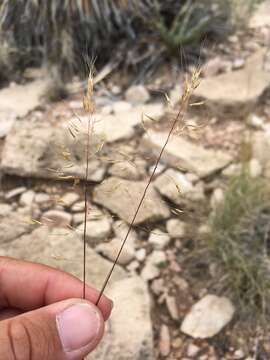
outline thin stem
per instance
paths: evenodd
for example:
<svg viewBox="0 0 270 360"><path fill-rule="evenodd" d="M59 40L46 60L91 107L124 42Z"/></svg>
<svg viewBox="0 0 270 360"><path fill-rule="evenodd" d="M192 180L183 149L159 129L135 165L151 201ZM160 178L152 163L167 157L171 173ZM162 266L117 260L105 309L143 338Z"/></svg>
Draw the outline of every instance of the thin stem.
<svg viewBox="0 0 270 360"><path fill-rule="evenodd" d="M90 137L90 118L88 119L87 132L87 136L86 157L86 167L85 176L84 197L84 221L83 242L83 299L85 299L86 295L86 242L87 222L87 214L88 210L87 203L88 180L89 160Z"/></svg>
<svg viewBox="0 0 270 360"><path fill-rule="evenodd" d="M174 120L171 128L164 144L161 150L157 159L154 167L143 193L137 208L128 229L125 237L121 245L120 249L110 270L104 282L95 305L98 305L101 298L110 279L112 275L112 274L124 247L130 233L137 217L139 211L142 205L147 193L147 191L153 179L165 149L174 130L181 116L183 109L182 105L179 111Z"/></svg>

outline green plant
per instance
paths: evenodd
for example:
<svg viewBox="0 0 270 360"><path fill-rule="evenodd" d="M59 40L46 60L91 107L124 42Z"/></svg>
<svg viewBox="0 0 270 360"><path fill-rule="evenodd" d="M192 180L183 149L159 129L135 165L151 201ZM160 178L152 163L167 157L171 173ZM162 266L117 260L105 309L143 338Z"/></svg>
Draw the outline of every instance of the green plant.
<svg viewBox="0 0 270 360"><path fill-rule="evenodd" d="M222 276L220 280L222 287L226 289L242 309L244 314L249 317L256 317L259 313L263 318L270 313L270 194L269 189L263 180L251 178L248 172L244 167L240 175L236 176L231 182L226 192L224 200L216 209L211 219L211 234L208 244L211 253L218 265L222 267Z"/></svg>
<svg viewBox="0 0 270 360"><path fill-rule="evenodd" d="M219 0L207 0L202 6L200 2L188 0L163 0L72 0L50 0L46 1L36 0L25 0L15 1L3 0L0 4L0 35L8 44L16 49L18 61L21 67L45 64L47 67L57 66L60 76L64 79L75 74L80 74L85 67L80 60L83 56L98 57L98 66L115 58L120 59L125 65L149 69L161 61L161 54L176 54L180 47L188 45L198 45L198 40L210 34L216 33L217 28L215 24L225 24L228 15L220 16L221 12L217 6L213 11L213 5ZM226 4L230 0L224 0Z"/></svg>
<svg viewBox="0 0 270 360"><path fill-rule="evenodd" d="M161 8L161 4L155 1L155 9L156 15L152 23L163 41L170 51L170 52L175 53L179 52L180 47L198 44L202 37L207 31L211 22L211 15L208 9L200 3L195 3L190 0L188 0L184 5L180 7L176 15L170 23L166 22L166 17L162 13Z"/></svg>

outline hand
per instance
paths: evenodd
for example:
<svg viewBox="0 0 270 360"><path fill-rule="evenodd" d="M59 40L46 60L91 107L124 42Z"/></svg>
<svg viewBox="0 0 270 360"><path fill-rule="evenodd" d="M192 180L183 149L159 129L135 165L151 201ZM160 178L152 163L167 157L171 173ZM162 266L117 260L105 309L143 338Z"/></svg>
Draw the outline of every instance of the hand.
<svg viewBox="0 0 270 360"><path fill-rule="evenodd" d="M0 257L0 360L79 360L95 349L104 334L104 320L108 320L112 307L112 302L103 295L97 308L94 304L97 299L98 294L96 290L90 287L86 287L86 300L81 300L83 287L82 282L71 275L46 266Z"/></svg>

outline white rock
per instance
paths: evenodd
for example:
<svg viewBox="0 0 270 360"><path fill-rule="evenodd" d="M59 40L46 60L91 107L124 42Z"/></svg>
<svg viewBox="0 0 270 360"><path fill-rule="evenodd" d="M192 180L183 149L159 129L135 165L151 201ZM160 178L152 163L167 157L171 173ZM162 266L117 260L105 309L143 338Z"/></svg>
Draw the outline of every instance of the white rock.
<svg viewBox="0 0 270 360"><path fill-rule="evenodd" d="M93 246L94 245L103 241L107 239L111 232L111 223L110 219L106 216L97 219L87 220L86 225L86 238L87 242ZM77 231L81 236L82 238L84 231L84 223L77 227Z"/></svg>
<svg viewBox="0 0 270 360"><path fill-rule="evenodd" d="M224 297L218 297L214 295L207 295L194 305L184 319L181 326L181 331L186 334L194 338L199 338L203 339L212 337L219 333L223 327L227 325L231 320L233 316L235 309L230 300Z"/></svg>
<svg viewBox="0 0 270 360"><path fill-rule="evenodd" d="M3 138L7 136L10 131L12 127L15 122L16 116L17 115L8 110L4 111L6 110L1 111L0 109L0 138Z"/></svg>
<svg viewBox="0 0 270 360"><path fill-rule="evenodd" d="M154 185L161 194L173 202L179 205L183 203L184 199L192 200L196 201L204 199L204 194L203 189L200 184L194 185L188 180L184 174L178 171L171 169L167 169L163 174L159 175L155 181L154 180Z"/></svg>
<svg viewBox="0 0 270 360"><path fill-rule="evenodd" d="M220 151L215 151L210 149L206 149L199 145L174 135L171 138L164 152L163 161L174 168L180 168L196 174L200 177L204 177L212 174L228 165L231 160L231 156ZM167 138L168 134L164 132L159 132L152 130L148 130L147 134L143 138L142 144L147 151L151 152L155 155L159 154Z"/></svg>
<svg viewBox="0 0 270 360"><path fill-rule="evenodd" d="M200 350L200 348L194 344L189 344L188 348L187 349L187 356L191 358L193 358L197 356Z"/></svg>
<svg viewBox="0 0 270 360"><path fill-rule="evenodd" d="M123 221L121 220L119 220L113 223L113 230L116 237L120 239L124 239L126 237L127 233L129 230L129 225ZM127 242L133 246L134 247L135 247L137 240L137 235L136 233L132 228L128 236Z"/></svg>
<svg viewBox="0 0 270 360"><path fill-rule="evenodd" d="M25 187L19 187L14 189L13 189L9 191L5 194L5 198L8 200L9 200L22 194L23 193L27 190Z"/></svg>
<svg viewBox="0 0 270 360"><path fill-rule="evenodd" d="M265 123L263 118L255 114L250 114L250 115L247 120L248 125L253 128L256 129L263 129Z"/></svg>
<svg viewBox="0 0 270 360"><path fill-rule="evenodd" d="M72 220L72 215L64 211L58 210L54 209L56 210L50 210L46 212L42 215L41 220L42 224L44 224L50 227L66 227L70 225Z"/></svg>
<svg viewBox="0 0 270 360"><path fill-rule="evenodd" d="M260 27L270 26L270 1L268 0L266 0L259 4L258 8L255 12L253 16L251 17L249 25L251 29L262 28Z"/></svg>
<svg viewBox="0 0 270 360"><path fill-rule="evenodd" d="M77 193L73 192L70 192L66 193L62 196L61 201L62 204L67 207L71 207L74 203L78 201L80 197Z"/></svg>
<svg viewBox="0 0 270 360"><path fill-rule="evenodd" d="M36 193L35 198L36 199L34 199L36 203L40 205L42 204L46 204L51 202L51 198L50 195L49 195L45 193Z"/></svg>
<svg viewBox="0 0 270 360"><path fill-rule="evenodd" d="M108 290L108 295L114 300L114 308L106 329L104 338L101 343L92 355L88 356L87 359L96 360L154 360L153 336L151 319L150 315L151 311L150 298L146 284L142 279L136 276L131 277L114 283ZM129 314L127 317L127 308Z"/></svg>
<svg viewBox="0 0 270 360"><path fill-rule="evenodd" d="M19 202L21 206L28 206L28 207L32 206L35 196L35 192L31 190L29 190L25 192L21 195Z"/></svg>
<svg viewBox="0 0 270 360"><path fill-rule="evenodd" d="M73 213L72 220L73 218L73 223L74 225L78 225L84 222L85 218L85 213L83 212L79 212L74 214Z"/></svg>
<svg viewBox="0 0 270 360"><path fill-rule="evenodd" d="M249 58L246 62L246 66L242 69L208 78L201 82L194 95L194 100L197 101L203 100L208 109L212 114L214 116L244 117L252 111L265 92L269 88L270 78L270 73L264 70L264 62L265 50L260 50Z"/></svg>
<svg viewBox="0 0 270 360"><path fill-rule="evenodd" d="M249 171L250 175L252 178L256 178L261 176L263 172L263 169L260 163L257 159L254 158L250 160L249 165Z"/></svg>
<svg viewBox="0 0 270 360"><path fill-rule="evenodd" d="M229 70L230 66L230 63L227 61L223 60L220 56L217 56L206 62L202 69L202 73L206 78L208 77L212 77L219 74Z"/></svg>
<svg viewBox="0 0 270 360"><path fill-rule="evenodd" d="M219 188L215 188L211 196L210 202L211 206L212 209L216 209L224 200L224 193L223 189Z"/></svg>
<svg viewBox="0 0 270 360"><path fill-rule="evenodd" d="M146 183L141 181L137 182L120 179L114 177L110 177L104 181L101 185L96 186L93 193L93 201L105 207L116 214L126 222L130 223L135 213L144 191L146 187ZM150 186L148 190L147 195L141 207L137 217L135 220L135 225L148 221L156 221L168 218L170 213L168 208L161 199L156 191Z"/></svg>
<svg viewBox="0 0 270 360"><path fill-rule="evenodd" d="M123 240L115 238L109 242L101 244L100 244L95 248L98 253L100 253L107 258L113 262L114 262L117 256L121 246ZM117 262L121 265L126 265L128 264L134 259L135 255L135 251L133 247L127 243L126 243L122 250L121 254Z"/></svg>
<svg viewBox="0 0 270 360"><path fill-rule="evenodd" d="M123 178L129 180L139 180L141 175L136 165L128 161L122 161L114 164L109 168L109 174L114 176L117 177Z"/></svg>
<svg viewBox="0 0 270 360"><path fill-rule="evenodd" d="M245 358L245 354L243 350L241 349L239 349L235 351L233 355L233 358L238 360L243 359Z"/></svg>
<svg viewBox="0 0 270 360"><path fill-rule="evenodd" d="M163 356L161 357L166 357L169 355L170 351L171 342L170 337L169 327L163 324L162 325L160 329L160 335L159 346L160 354Z"/></svg>
<svg viewBox="0 0 270 360"><path fill-rule="evenodd" d="M145 260L146 256L146 252L145 248L140 248L142 249L137 250L135 255L137 260L140 262L143 262Z"/></svg>
<svg viewBox="0 0 270 360"><path fill-rule="evenodd" d="M33 225L31 225L31 219L29 215L28 216L24 213L20 213L12 211L10 212L11 209L4 204L1 204L0 209L0 241L1 247L5 243L9 243L9 247L10 246L9 242L16 239L20 236L29 232L33 229Z"/></svg>
<svg viewBox="0 0 270 360"><path fill-rule="evenodd" d="M233 70L238 70L244 67L245 65L245 60L242 58L237 58L233 61L232 66Z"/></svg>
<svg viewBox="0 0 270 360"><path fill-rule="evenodd" d="M222 175L226 177L232 177L240 175L242 167L241 164L230 164L229 166L225 168L222 172Z"/></svg>
<svg viewBox="0 0 270 360"><path fill-rule="evenodd" d="M0 205L0 217L4 217L10 215L11 215L12 210L12 206L8 204L2 203Z"/></svg>
<svg viewBox="0 0 270 360"><path fill-rule="evenodd" d="M170 238L168 234L164 232L159 229L154 229L150 234L149 239L148 237L148 242L153 245L154 249L158 250L162 250L163 249L169 244L170 240Z"/></svg>
<svg viewBox="0 0 270 360"><path fill-rule="evenodd" d="M79 212L83 212L85 209L85 201L80 201L78 202L77 202L71 207L71 211L75 213Z"/></svg>
<svg viewBox="0 0 270 360"><path fill-rule="evenodd" d="M166 228L171 238L181 238L185 237L186 233L186 223L180 220L176 219L169 219L166 224Z"/></svg>
<svg viewBox="0 0 270 360"><path fill-rule="evenodd" d="M113 103L113 110L115 113L124 112L130 111L132 108L131 104L129 102L125 101L120 101Z"/></svg>
<svg viewBox="0 0 270 360"><path fill-rule="evenodd" d="M146 281L152 280L153 279L159 276L160 272L159 266L163 266L166 262L166 257L164 253L165 252L155 250L147 257L145 266L144 267L141 273L142 278Z"/></svg>
<svg viewBox="0 0 270 360"><path fill-rule="evenodd" d="M34 81L22 85L12 84L14 85L3 89L0 92L0 109L8 111L12 114L15 113L19 117L24 117L29 112L41 104L40 98L43 94L46 89L47 85L47 81L43 79L38 80ZM16 106L13 105L16 104Z"/></svg>
<svg viewBox="0 0 270 360"><path fill-rule="evenodd" d="M137 86L132 86L126 91L125 96L126 100L130 103L135 105L139 104L143 104L149 101L150 100L150 96L148 90L142 85L135 85Z"/></svg>

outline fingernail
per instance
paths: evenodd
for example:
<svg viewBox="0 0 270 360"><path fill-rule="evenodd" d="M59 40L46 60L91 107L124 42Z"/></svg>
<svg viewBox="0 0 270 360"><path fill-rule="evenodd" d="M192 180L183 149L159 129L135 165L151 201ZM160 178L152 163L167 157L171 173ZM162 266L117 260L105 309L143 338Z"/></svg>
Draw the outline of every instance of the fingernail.
<svg viewBox="0 0 270 360"><path fill-rule="evenodd" d="M87 345L89 345L95 341L99 332L100 326L100 318L98 313L94 307L89 304L85 303L80 303L71 306L60 313L56 316L57 327L64 351L68 352L81 349Z"/></svg>

